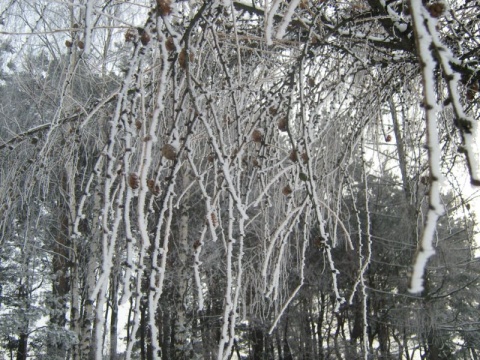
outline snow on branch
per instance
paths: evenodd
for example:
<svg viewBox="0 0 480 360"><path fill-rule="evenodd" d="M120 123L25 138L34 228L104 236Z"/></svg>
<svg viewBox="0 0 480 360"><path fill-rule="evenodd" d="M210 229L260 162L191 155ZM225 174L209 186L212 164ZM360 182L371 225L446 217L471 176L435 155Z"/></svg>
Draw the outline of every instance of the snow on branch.
<svg viewBox="0 0 480 360"><path fill-rule="evenodd" d="M93 0L87 0L85 8L85 22L84 43L84 54L87 55L90 51L91 45L92 25L94 21L93 16Z"/></svg>
<svg viewBox="0 0 480 360"><path fill-rule="evenodd" d="M411 11L419 59L422 73L424 96L423 105L425 109L427 145L429 166L431 183L429 194L429 208L427 213L426 224L420 242L413 269L409 291L415 294L424 290L423 280L427 262L429 258L435 254L433 246L433 240L438 219L443 213L443 208L440 197L440 189L443 178L441 171L441 153L439 143L438 132L436 120L438 107L435 91L435 68L436 62L432 53L432 46L434 39L432 33L435 33L435 20L430 15L419 0L411 0Z"/></svg>

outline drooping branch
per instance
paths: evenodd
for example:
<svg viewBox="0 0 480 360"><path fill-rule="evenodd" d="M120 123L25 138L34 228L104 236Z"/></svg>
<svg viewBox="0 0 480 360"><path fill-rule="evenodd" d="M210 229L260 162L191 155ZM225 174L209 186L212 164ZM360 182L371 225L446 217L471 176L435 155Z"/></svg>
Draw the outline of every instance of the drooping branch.
<svg viewBox="0 0 480 360"><path fill-rule="evenodd" d="M432 53L431 47L433 42L432 27L435 32L434 20L424 7L421 0L411 0L410 5L414 27L415 38L418 50L420 67L422 71L423 88L424 96L423 103L425 111L427 134L427 144L430 175L429 204L425 225L417 253L410 284L410 292L415 293L423 291L423 278L427 263L429 258L434 255L435 251L433 247L433 242L437 221L443 212L443 208L440 197L440 187L443 180L440 161L441 157L438 134L437 123L437 116L438 106L435 91L435 66L436 62Z"/></svg>

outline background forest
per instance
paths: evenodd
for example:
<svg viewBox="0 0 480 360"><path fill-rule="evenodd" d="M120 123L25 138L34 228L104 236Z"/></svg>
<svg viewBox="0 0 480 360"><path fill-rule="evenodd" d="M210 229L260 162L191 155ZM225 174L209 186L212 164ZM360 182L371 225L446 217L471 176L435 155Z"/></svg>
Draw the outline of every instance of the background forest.
<svg viewBox="0 0 480 360"><path fill-rule="evenodd" d="M252 0L232 1L106 0L4 0L0 7L0 359L323 359L480 359L480 267L476 243L475 195L469 184L480 185L475 138L479 115L480 53L480 0L423 1L419 0Z"/></svg>

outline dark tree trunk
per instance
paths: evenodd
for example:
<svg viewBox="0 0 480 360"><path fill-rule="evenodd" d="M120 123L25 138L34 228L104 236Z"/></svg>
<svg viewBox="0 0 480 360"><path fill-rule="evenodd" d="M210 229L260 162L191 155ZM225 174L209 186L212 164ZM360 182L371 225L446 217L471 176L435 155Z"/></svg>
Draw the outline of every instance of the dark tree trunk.
<svg viewBox="0 0 480 360"><path fill-rule="evenodd" d="M147 338L147 332L146 325L147 327L146 309L146 305L145 305L142 300L142 303L140 307L141 316L140 323L140 352L141 358L142 360L146 360L147 358L146 348Z"/></svg>
<svg viewBox="0 0 480 360"><path fill-rule="evenodd" d="M111 310L110 333L110 360L117 360L117 342L118 336L117 332L118 322L118 304L117 300L118 286L118 276L116 272L114 272L112 277L111 290L111 304L112 308Z"/></svg>
<svg viewBox="0 0 480 360"><path fill-rule="evenodd" d="M68 204L63 199L59 199L60 204L58 216L58 221L59 227L56 231L55 241L52 248L53 253L52 262L53 281L52 282L52 291L54 299L50 321L59 331L64 328L66 324L67 300L70 288L69 279L69 223L70 225ZM47 352L49 359L63 359L66 357L67 347L63 339L57 337L50 339L48 346ZM62 194L69 194L68 183L68 175L64 170L61 180Z"/></svg>
<svg viewBox="0 0 480 360"><path fill-rule="evenodd" d="M320 296L320 311L318 316L317 325L318 348L319 350L319 360L323 360L325 357L323 345L323 325L325 310L325 295L322 293Z"/></svg>
<svg viewBox="0 0 480 360"><path fill-rule="evenodd" d="M252 356L251 357L252 360L263 360L264 358L264 333L262 328L258 325L254 325L251 331Z"/></svg>
<svg viewBox="0 0 480 360"><path fill-rule="evenodd" d="M16 359L19 360L26 360L27 358L28 334L22 333L19 338L18 343L17 351L17 355Z"/></svg>

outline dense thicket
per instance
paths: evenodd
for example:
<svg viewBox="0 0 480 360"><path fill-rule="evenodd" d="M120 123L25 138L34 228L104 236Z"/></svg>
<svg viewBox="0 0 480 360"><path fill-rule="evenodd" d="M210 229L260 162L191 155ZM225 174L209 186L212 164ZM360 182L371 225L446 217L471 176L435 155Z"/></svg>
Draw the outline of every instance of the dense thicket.
<svg viewBox="0 0 480 360"><path fill-rule="evenodd" d="M5 358L78 359L447 359L477 359L480 346L478 302L479 270L475 238L475 195L466 184L480 185L475 144L478 107L480 36L478 1L282 1L144 1L98 3L89 0L80 2L23 1L1 4L0 73L0 352Z"/></svg>

